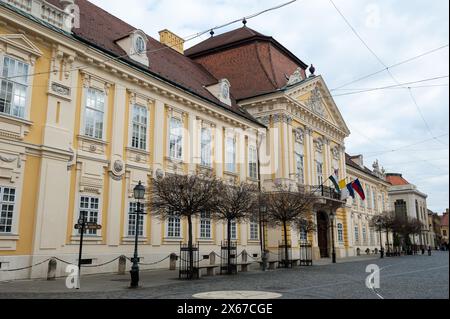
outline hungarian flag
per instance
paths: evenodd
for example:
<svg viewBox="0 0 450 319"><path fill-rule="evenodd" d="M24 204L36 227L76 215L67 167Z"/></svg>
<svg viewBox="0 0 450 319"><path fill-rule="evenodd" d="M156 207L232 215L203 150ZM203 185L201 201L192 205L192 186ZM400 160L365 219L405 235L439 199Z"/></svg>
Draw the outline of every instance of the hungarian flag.
<svg viewBox="0 0 450 319"><path fill-rule="evenodd" d="M360 179L356 179L352 184L352 188L357 192L363 201L367 198L366 197L362 186L359 180Z"/></svg>
<svg viewBox="0 0 450 319"><path fill-rule="evenodd" d="M336 190L338 193L342 190L339 187L338 179L335 175L331 175L330 178L330 180L333 184L335 188L336 186Z"/></svg>

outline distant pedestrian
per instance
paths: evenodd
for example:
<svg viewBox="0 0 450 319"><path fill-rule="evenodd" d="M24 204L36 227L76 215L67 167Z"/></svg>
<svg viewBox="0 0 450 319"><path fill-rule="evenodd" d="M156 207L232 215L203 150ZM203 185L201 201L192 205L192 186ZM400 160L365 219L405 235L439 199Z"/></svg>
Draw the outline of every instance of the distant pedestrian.
<svg viewBox="0 0 450 319"><path fill-rule="evenodd" d="M428 255L431 256L432 256L432 248L430 245L428 248Z"/></svg>

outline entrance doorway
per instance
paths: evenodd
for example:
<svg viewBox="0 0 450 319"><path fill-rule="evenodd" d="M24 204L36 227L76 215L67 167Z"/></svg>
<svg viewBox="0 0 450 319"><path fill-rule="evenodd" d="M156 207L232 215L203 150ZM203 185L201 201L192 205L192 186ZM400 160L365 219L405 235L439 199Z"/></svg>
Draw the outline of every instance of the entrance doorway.
<svg viewBox="0 0 450 319"><path fill-rule="evenodd" d="M330 257L329 253L328 244L329 233L328 231L329 219L327 214L323 212L318 212L317 215L318 240L318 244L320 251L321 258L328 258Z"/></svg>

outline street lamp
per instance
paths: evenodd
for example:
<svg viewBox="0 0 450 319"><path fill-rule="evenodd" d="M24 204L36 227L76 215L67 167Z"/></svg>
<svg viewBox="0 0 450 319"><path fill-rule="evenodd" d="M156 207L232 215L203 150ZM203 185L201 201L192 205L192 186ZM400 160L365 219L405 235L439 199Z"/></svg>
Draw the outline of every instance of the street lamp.
<svg viewBox="0 0 450 319"><path fill-rule="evenodd" d="M382 241L382 222L380 218L378 218L376 222L376 226L378 227L380 235L380 258L383 259L384 257L384 249Z"/></svg>
<svg viewBox="0 0 450 319"><path fill-rule="evenodd" d="M145 188L140 181L138 185L133 190L134 195L134 199L137 200L137 207L135 213L136 217L135 218L135 242L134 257L132 260L133 264L130 272L131 276L131 281L130 288L138 288L139 284L139 262L138 251L139 229L139 220L140 214L143 214L143 210L141 209L141 205L140 201L144 199L145 195Z"/></svg>
<svg viewBox="0 0 450 319"><path fill-rule="evenodd" d="M335 214L332 212L330 215L331 222L332 236L332 263L337 263L336 257L335 240L334 226L335 224Z"/></svg>
<svg viewBox="0 0 450 319"><path fill-rule="evenodd" d="M261 249L262 253L261 257L262 261L262 270L266 272L267 262L267 256L265 244L265 224L264 224L267 211L267 209L266 205L262 202L260 202L260 233Z"/></svg>

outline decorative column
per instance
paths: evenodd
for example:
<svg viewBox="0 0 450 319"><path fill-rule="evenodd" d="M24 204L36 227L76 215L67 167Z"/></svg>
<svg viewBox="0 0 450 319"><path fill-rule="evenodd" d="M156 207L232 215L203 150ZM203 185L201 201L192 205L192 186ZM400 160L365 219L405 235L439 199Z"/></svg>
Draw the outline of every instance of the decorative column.
<svg viewBox="0 0 450 319"><path fill-rule="evenodd" d="M305 156L306 162L305 183L311 185L313 185L313 179L314 173L313 175L315 148L314 149L313 135L313 131L310 127L305 127L305 141L306 151Z"/></svg>

